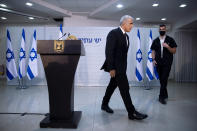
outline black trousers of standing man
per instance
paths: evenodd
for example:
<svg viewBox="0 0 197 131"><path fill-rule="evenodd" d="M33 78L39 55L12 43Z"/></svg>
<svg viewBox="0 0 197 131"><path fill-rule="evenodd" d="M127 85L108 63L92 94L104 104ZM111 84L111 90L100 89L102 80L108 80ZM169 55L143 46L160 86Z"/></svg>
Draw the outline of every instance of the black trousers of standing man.
<svg viewBox="0 0 197 131"><path fill-rule="evenodd" d="M167 87L168 79L171 68L171 66L161 65L156 67L157 69L158 75L159 73L160 85L160 90L159 99L164 99L168 98L168 94Z"/></svg>
<svg viewBox="0 0 197 131"><path fill-rule="evenodd" d="M107 87L105 94L103 98L103 100L102 104L107 105L108 105L110 99L113 93L117 86L118 88L119 86L120 93L124 103L127 110L128 114L133 114L135 110L134 106L133 106L131 98L129 92L129 85L128 80L126 74L116 74L116 76L115 77L110 79L109 85Z"/></svg>

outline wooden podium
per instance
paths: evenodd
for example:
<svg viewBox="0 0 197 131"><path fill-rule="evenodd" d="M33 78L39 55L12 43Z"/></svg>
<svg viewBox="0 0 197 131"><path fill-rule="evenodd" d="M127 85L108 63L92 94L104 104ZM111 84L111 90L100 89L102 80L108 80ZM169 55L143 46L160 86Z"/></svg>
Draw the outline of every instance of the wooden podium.
<svg viewBox="0 0 197 131"><path fill-rule="evenodd" d="M45 72L47 82L48 86L49 100L49 113L40 123L40 127L43 128L77 128L79 122L81 118L82 112L80 111L74 111L74 77L79 59L81 55L85 55L85 53L83 45L80 40L38 40L37 43L38 52L41 56Z"/></svg>

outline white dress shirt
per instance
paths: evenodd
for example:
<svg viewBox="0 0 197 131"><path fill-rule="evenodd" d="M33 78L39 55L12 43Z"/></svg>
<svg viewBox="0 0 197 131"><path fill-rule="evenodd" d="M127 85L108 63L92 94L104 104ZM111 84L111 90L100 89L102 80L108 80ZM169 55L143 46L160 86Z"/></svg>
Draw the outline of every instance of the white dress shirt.
<svg viewBox="0 0 197 131"><path fill-rule="evenodd" d="M161 46L161 58L163 58L163 44L165 40L166 36L167 35L163 36L163 38L159 37Z"/></svg>
<svg viewBox="0 0 197 131"><path fill-rule="evenodd" d="M119 27L124 35L127 33L121 28L121 27L120 25ZM127 47L128 45L128 40L126 36Z"/></svg>

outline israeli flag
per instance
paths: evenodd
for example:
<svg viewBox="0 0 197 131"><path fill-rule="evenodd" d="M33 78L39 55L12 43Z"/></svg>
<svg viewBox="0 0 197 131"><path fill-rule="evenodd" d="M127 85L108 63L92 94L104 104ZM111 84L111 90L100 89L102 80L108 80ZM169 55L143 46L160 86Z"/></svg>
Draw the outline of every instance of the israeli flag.
<svg viewBox="0 0 197 131"><path fill-rule="evenodd" d="M143 68L142 63L142 55L141 46L140 33L138 28L137 35L137 48L136 57L136 61L137 63L135 72L136 76L136 78L138 81L142 81L143 77L143 70L142 66Z"/></svg>
<svg viewBox="0 0 197 131"><path fill-rule="evenodd" d="M146 75L149 80L150 81L154 79L154 70L153 63L152 54L152 50L150 48L152 44L152 30L150 30L149 40L148 45L149 43L148 57L146 71Z"/></svg>
<svg viewBox="0 0 197 131"><path fill-rule="evenodd" d="M29 55L29 63L27 69L27 75L29 80L33 79L34 78L38 75L37 58L37 47L36 34L36 30L35 30L33 35L33 39L31 49Z"/></svg>
<svg viewBox="0 0 197 131"><path fill-rule="evenodd" d="M59 35L58 39L61 40L62 40L63 33L62 24L60 24L60 28Z"/></svg>
<svg viewBox="0 0 197 131"><path fill-rule="evenodd" d="M11 43L11 39L9 31L7 29L7 43L6 58L6 68L7 80L9 81L17 77L18 76L17 73L17 69L16 67L14 54Z"/></svg>
<svg viewBox="0 0 197 131"><path fill-rule="evenodd" d="M25 31L23 28L22 32L22 36L21 45L19 56L19 79L23 78L26 74L26 68L25 66L26 62L25 64L26 60L26 56L25 45Z"/></svg>

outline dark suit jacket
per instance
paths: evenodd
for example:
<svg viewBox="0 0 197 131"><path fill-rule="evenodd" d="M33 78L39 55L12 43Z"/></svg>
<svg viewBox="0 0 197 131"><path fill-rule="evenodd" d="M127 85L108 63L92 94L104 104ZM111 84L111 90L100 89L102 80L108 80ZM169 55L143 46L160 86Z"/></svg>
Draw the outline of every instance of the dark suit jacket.
<svg viewBox="0 0 197 131"><path fill-rule="evenodd" d="M109 32L109 34L107 36L106 43L106 47L105 51L106 59L101 69L103 69L108 72L111 70L115 69L117 74L120 73L126 73L127 65L127 54L129 46L129 38L127 34L124 35L120 28L116 28ZM127 43L126 38L127 37L128 42L128 46Z"/></svg>
<svg viewBox="0 0 197 131"><path fill-rule="evenodd" d="M156 54L155 55L155 59L158 65L160 65L171 66L172 64L173 58L173 54L169 52L170 51L166 48L163 48L163 58L161 58L161 46L159 37L157 37L153 42L151 46L152 51L153 50L155 50ZM164 42L168 44L171 48L177 47L177 45L173 38L170 38L172 37L166 35L165 41Z"/></svg>

